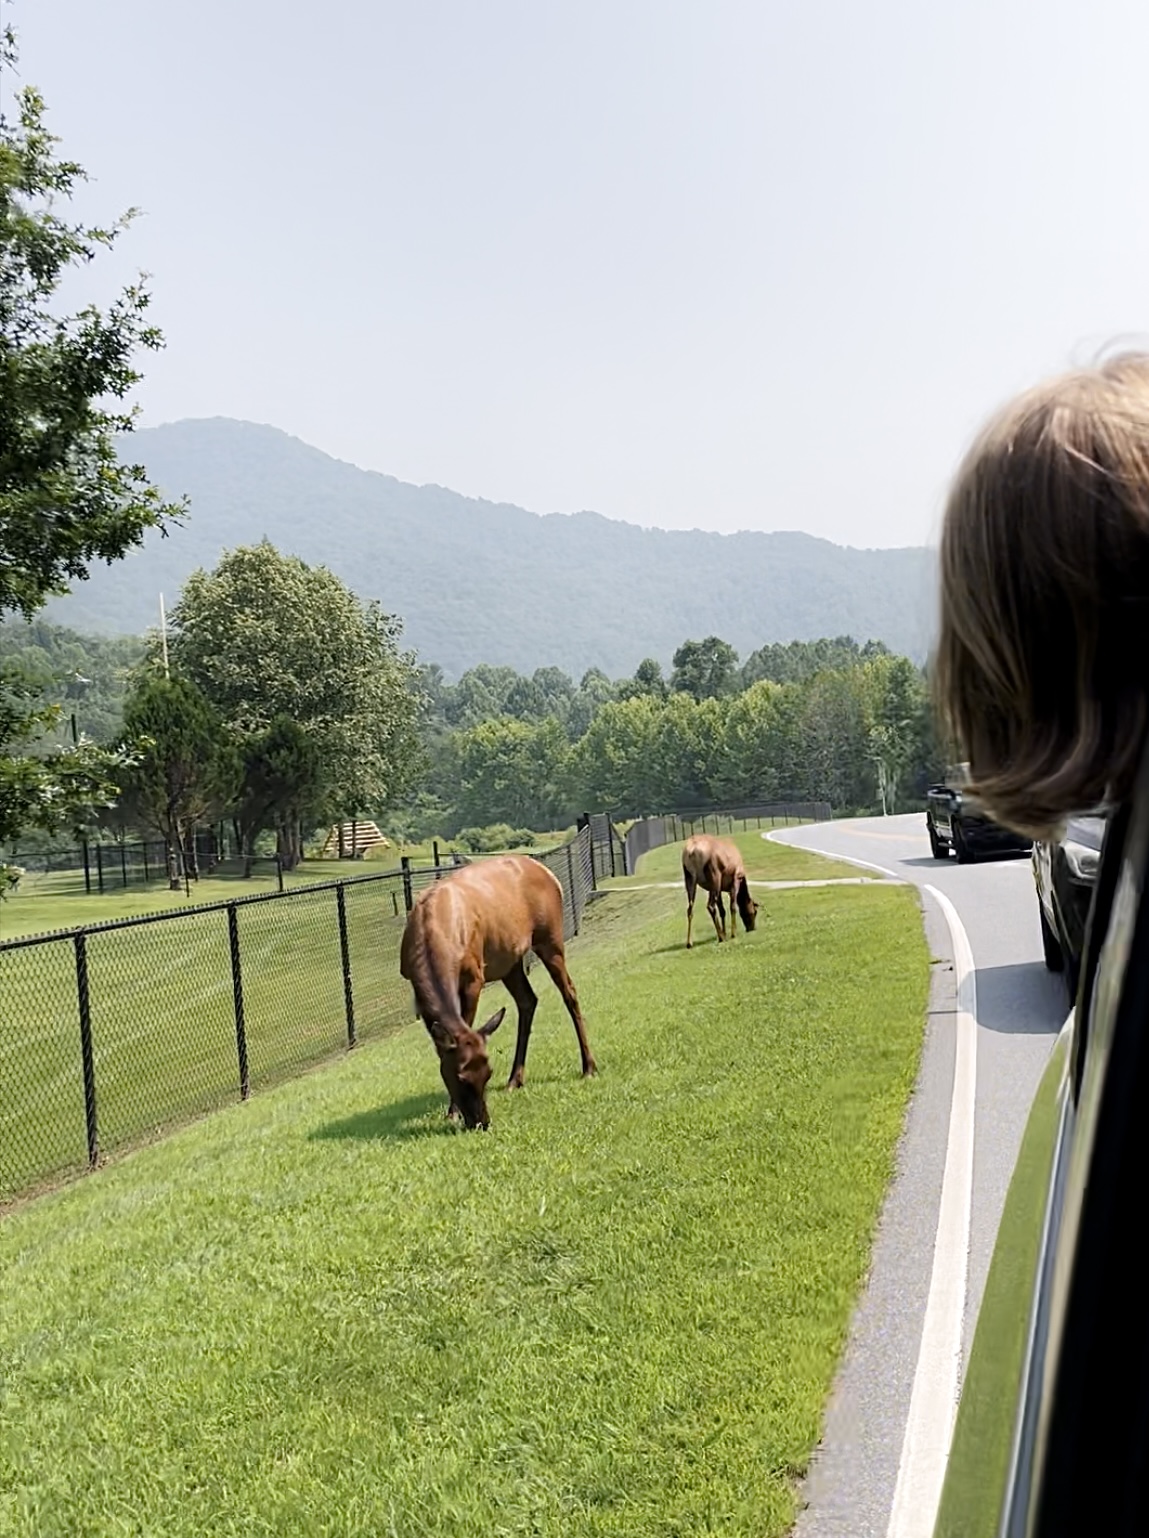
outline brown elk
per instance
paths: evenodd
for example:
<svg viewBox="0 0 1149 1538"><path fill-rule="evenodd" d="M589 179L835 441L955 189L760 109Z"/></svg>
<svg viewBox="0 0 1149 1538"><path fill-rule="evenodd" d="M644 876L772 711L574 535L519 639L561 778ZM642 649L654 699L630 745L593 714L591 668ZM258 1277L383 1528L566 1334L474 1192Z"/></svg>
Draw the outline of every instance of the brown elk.
<svg viewBox="0 0 1149 1538"><path fill-rule="evenodd" d="M521 1088L533 1017L539 1001L526 976L524 957L532 950L555 983L576 1029L584 1076L596 1073L576 992L564 960L562 887L552 872L530 856L507 856L467 865L420 893L409 916L401 942L400 973L414 988L416 1007L436 1048L443 1080L449 1096L448 1115L461 1117L467 1128L485 1128L490 1124L485 1092L491 1073L486 1043L507 1013L502 1007L477 1031L474 1026L481 990L487 982L502 980L518 1009L518 1034L508 1088Z"/></svg>
<svg viewBox="0 0 1149 1538"><path fill-rule="evenodd" d="M731 940L736 934L736 906L747 932L755 929L758 906L751 897L740 851L729 841L706 835L695 835L687 839L683 847L682 862L687 898L687 948L692 948L692 920L696 890L700 886L708 891L708 910L714 923L719 943L727 938L723 892L730 892Z"/></svg>

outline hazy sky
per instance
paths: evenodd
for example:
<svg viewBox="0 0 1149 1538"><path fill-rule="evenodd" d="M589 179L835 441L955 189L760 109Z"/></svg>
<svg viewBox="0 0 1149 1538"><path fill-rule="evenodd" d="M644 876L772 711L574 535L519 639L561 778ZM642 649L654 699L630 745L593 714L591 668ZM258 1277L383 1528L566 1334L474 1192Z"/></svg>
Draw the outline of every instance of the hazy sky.
<svg viewBox="0 0 1149 1538"><path fill-rule="evenodd" d="M52 126L94 178L89 207L103 216L135 203L147 213L124 241L122 273L147 269L168 343L141 392L145 423L218 414L271 423L362 466L544 511L584 509L660 527L802 529L856 546L919 543L935 534L944 484L978 420L1004 395L1117 339L1143 341L1149 332L1149 6L1142 0L759 0L519 0L325 0L0 0L21 36L21 77L46 93Z"/></svg>

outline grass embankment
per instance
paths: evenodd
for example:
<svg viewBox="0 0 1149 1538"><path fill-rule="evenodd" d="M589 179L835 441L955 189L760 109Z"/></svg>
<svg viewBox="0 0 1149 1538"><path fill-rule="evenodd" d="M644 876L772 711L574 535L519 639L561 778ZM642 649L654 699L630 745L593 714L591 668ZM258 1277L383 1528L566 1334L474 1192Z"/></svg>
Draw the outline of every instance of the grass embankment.
<svg viewBox="0 0 1149 1538"><path fill-rule="evenodd" d="M748 878L752 881L795 881L850 878L856 879L868 873L845 862L832 860L765 838L758 830L722 836L740 849ZM611 884L623 887L661 881L682 882L682 844L674 843L652 850L639 861L638 870L634 878L622 878Z"/></svg>
<svg viewBox="0 0 1149 1538"><path fill-rule="evenodd" d="M913 893L889 886L768 893L758 933L720 947L709 937L686 953L678 898L668 890L610 894L594 905L570 954L601 1076L581 1081L572 1029L545 977L524 1092L492 1095L492 1132L465 1136L447 1127L432 1049L415 1026L199 1124L10 1215L1 1226L0 1531L14 1535L345 1535L533 1535L537 1538L782 1535L794 1517L793 1483L815 1443L917 1063L927 992L927 955ZM497 1072L505 1076L514 1042L512 1021L494 1039Z"/></svg>

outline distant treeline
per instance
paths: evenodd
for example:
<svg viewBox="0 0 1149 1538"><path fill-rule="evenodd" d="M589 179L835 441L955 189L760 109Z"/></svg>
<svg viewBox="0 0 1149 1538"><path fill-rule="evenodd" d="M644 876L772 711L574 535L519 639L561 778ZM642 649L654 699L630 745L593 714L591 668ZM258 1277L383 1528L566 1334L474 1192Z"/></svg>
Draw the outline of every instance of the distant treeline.
<svg viewBox="0 0 1149 1538"><path fill-rule="evenodd" d="M631 677L613 680L593 668L576 681L557 667L540 667L528 676L508 667L476 666L451 684L437 665L395 669L397 653L383 649L393 669L391 707L398 710L400 688L409 688L419 742L407 778L391 773L392 792L378 803L382 782L341 789L327 775L325 796L290 796L291 810L296 849L311 822L342 812L372 816L397 838L452 836L461 829L506 823L515 828L565 826L580 810L604 808L626 817L672 808L764 799L826 800L842 811L913 806L942 765L923 672L879 643L840 637L762 646L741 662L730 644L714 636L680 645L668 676L654 658L644 661ZM0 626L0 666L13 665L63 710L55 735L69 733L73 714L79 731L108 744L124 735L124 711L139 726L128 697L145 676L154 695L144 639L88 637L39 621ZM223 779L247 785L247 804L254 793L251 778L275 778L255 748L287 752L269 732L291 733L285 718L300 719L283 684L247 722L237 713L247 690L273 690L274 667L251 673L208 662L212 647L247 644L227 631L196 645L188 617L214 612L195 585L173 636L173 656L218 714L236 719L239 742L248 744L248 777L233 767ZM268 546L221 562L225 575L240 556L251 566L254 587L283 559ZM124 798L120 820L142 824L138 796ZM212 603L220 605L219 573L209 578ZM360 792L369 804L352 806Z"/></svg>

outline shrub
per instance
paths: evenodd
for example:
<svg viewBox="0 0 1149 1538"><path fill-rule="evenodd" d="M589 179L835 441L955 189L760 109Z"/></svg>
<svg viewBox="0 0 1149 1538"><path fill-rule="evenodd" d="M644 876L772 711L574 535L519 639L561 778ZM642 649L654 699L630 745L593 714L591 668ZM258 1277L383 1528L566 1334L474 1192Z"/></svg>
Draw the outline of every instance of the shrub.
<svg viewBox="0 0 1149 1538"><path fill-rule="evenodd" d="M456 837L456 842L471 853L491 853L495 851L528 847L537 842L534 833L527 829L514 829L506 822L480 827L463 828Z"/></svg>

